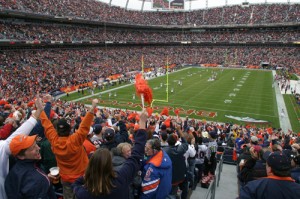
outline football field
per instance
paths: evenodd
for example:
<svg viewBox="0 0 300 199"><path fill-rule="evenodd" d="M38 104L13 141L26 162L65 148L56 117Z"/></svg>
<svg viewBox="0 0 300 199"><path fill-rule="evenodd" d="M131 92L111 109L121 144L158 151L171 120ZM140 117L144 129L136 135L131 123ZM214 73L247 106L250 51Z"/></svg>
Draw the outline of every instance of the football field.
<svg viewBox="0 0 300 199"><path fill-rule="evenodd" d="M169 74L167 86L167 76L161 76L147 81L153 90L153 95L154 101L152 105L154 110L153 113L160 113L164 107L169 107L169 115L175 115L174 110L179 108L180 112L180 116L188 116L191 118L195 118L209 121L230 122L238 124L243 123L231 117L247 117L257 120L263 120L269 122L270 126L279 128L279 121L277 105L274 89L272 87L273 80L271 71L236 69L204 68L193 68L188 68ZM141 102L139 97L134 96L135 92L134 84L112 91L104 90L97 97L101 99L100 105L105 107L126 108L133 110L141 110ZM86 99L81 102L89 104L91 99Z"/></svg>

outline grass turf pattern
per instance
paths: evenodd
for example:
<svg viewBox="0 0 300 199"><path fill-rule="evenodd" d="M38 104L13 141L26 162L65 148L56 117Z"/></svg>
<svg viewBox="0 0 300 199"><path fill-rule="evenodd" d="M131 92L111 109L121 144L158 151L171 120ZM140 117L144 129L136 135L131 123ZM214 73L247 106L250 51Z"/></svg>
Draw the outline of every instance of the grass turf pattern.
<svg viewBox="0 0 300 199"><path fill-rule="evenodd" d="M300 107L296 102L296 100L294 96L293 95L289 95L285 94L286 95L283 95L287 110L291 125L292 125L292 130L295 132L300 132Z"/></svg>
<svg viewBox="0 0 300 199"><path fill-rule="evenodd" d="M279 122L276 98L274 89L272 87L273 80L271 71L236 69L204 68L184 68L186 69L169 74L169 98L168 102L163 102L155 101L152 106L158 108L154 113L160 113L163 107L181 108L192 113L189 118L205 119L211 121L230 122L238 124L242 123L224 116L229 115L240 117L250 117L259 120L266 120L274 127L279 128ZM109 92L101 94L101 99L105 101L103 106L121 108L128 108L134 110L140 110L140 106L135 108L126 106L130 102L137 104L141 103L139 97L133 98L135 91L134 85L133 85L110 92L111 96L109 98ZM148 81L153 91L154 99L166 100L166 76L162 76ZM64 99L70 100L83 96L75 93ZM200 116L195 113L200 111L217 114ZM215 74L217 79L213 81L207 81ZM90 99L81 101L90 105ZM180 116L187 116L186 112L182 111ZM182 81L182 86L178 85L178 81ZM173 111L169 111L171 115L175 115ZM161 88L161 82L163 85ZM173 94L171 91L173 88Z"/></svg>

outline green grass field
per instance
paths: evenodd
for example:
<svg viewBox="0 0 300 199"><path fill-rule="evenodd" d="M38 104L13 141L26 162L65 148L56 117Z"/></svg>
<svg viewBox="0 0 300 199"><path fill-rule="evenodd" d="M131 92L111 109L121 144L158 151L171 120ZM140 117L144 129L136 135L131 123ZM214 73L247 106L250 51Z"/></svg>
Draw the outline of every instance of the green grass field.
<svg viewBox="0 0 300 199"><path fill-rule="evenodd" d="M299 131L300 133L300 106L297 104L296 103L295 97L292 95L283 95L284 99L288 112L289 117L292 127L293 131L298 133Z"/></svg>
<svg viewBox="0 0 300 199"><path fill-rule="evenodd" d="M259 120L266 120L274 127L279 128L279 122L276 98L274 89L272 87L272 75L271 71L264 71L232 69L192 68L187 68L169 75L169 98L168 102L154 101L153 105L154 113L160 113L163 107L169 107L170 111L170 115L175 115L173 111L177 108L181 109L180 116L185 116L189 115L190 118L204 119L210 121L230 122L238 124L242 122L225 117L225 115L230 115L238 117L250 117ZM126 108L134 110L141 110L140 105L140 100L137 96L133 101L133 96L135 89L133 85L128 86L111 92L110 99L108 92L101 94L101 105L107 107ZM166 76L162 76L148 81L153 91L154 100L166 100ZM79 94L75 93L64 99L70 100L83 96ZM217 79L214 81L207 81L211 77L213 73L217 73ZM90 99L85 99L84 103L90 103ZM178 85L178 81L182 81L183 85ZM173 87L174 93L170 92ZM159 86L163 82L163 87ZM113 96L116 92L117 96Z"/></svg>

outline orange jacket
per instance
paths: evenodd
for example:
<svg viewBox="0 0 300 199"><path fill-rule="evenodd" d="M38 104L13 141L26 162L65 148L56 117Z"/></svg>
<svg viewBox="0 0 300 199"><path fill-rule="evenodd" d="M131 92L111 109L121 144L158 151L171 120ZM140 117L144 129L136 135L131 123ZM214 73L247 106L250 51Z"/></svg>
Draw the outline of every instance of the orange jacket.
<svg viewBox="0 0 300 199"><path fill-rule="evenodd" d="M92 141L90 141L87 139L86 139L83 144L84 147L86 151L86 153L88 156L92 153L97 149L95 145L90 142Z"/></svg>
<svg viewBox="0 0 300 199"><path fill-rule="evenodd" d="M88 112L81 123L79 129L73 134L67 137L59 137L56 130L51 122L48 118L44 111L43 111L40 116L41 123L45 130L45 135L51 144L52 150L56 157L58 167L60 168L60 176L63 181L72 183L79 177L83 175L88 164L88 158L85 150L83 146L83 142L84 142L90 129L90 127L93 121L93 113Z"/></svg>

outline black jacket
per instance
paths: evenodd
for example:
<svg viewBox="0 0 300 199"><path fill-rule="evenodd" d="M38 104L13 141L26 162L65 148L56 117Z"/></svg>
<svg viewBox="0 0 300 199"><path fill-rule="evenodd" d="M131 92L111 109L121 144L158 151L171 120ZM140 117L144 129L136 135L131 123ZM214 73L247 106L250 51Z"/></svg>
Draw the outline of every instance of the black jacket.
<svg viewBox="0 0 300 199"><path fill-rule="evenodd" d="M163 148L163 149L169 156L172 162L172 185L174 185L178 184L184 180L187 169L184 155L185 153L188 149L188 144L184 138L182 138L182 142L181 145L173 146L168 146Z"/></svg>

